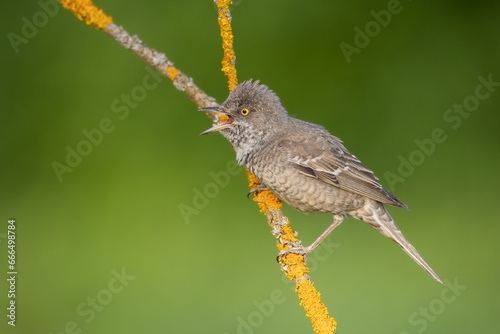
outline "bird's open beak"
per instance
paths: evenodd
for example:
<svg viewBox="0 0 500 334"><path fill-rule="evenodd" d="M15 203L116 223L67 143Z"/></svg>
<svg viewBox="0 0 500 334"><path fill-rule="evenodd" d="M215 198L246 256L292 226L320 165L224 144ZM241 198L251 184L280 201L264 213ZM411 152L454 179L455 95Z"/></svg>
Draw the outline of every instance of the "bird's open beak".
<svg viewBox="0 0 500 334"><path fill-rule="evenodd" d="M212 112L227 115L228 117L226 121L218 124L203 132L199 135L204 135L215 131L219 131L226 128L230 127L233 122L234 122L234 118L229 114L228 113L223 111L220 107L207 107L203 108L200 108L199 111Z"/></svg>

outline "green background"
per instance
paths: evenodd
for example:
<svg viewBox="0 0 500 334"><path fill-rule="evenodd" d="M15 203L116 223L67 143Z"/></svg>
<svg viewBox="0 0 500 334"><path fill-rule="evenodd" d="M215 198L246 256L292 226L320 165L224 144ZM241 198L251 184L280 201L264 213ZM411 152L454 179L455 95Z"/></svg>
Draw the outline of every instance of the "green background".
<svg viewBox="0 0 500 334"><path fill-rule="evenodd" d="M149 73L144 62L99 30L91 29L62 8L45 22L37 1L5 3L1 16L1 74L0 253L2 278L7 276L7 219L17 220L17 327L7 326L7 280L0 280L1 333L281 333L313 333L295 293L276 263L277 250L268 225L254 202L246 199L247 183L243 170L230 176L230 184L214 187L213 173L225 172L236 154L221 135L197 136L211 124L195 105L166 78L131 108L125 119L113 111L112 102L138 90ZM402 159L413 159L415 167L390 189L412 210L390 209L403 232L434 269L452 285L446 289L431 278L398 247L366 224L349 218L329 239L329 245L310 256L313 280L331 314L338 320L338 333L490 333L498 330L499 264L499 124L500 86L490 93L455 129L443 117L452 105L472 101L481 76L500 83L500 3L496 1L402 1L386 27L373 31L369 43L347 61L339 46L342 42L354 45L355 27L364 30L375 12L387 9L388 1L292 1L240 0L231 6L239 80L259 79L277 92L290 115L322 125L345 142L347 148L372 169L389 189L388 171L397 175ZM221 102L227 97L227 82L220 69L222 54L216 8L211 1L102 1L95 2L130 33L138 35L147 45L162 52L206 92ZM63 173L61 183L52 167L53 162L65 163L67 146L75 149L85 138L82 131L96 129L106 117L114 127L70 173ZM283 207L306 245L331 223L331 215L307 216ZM15 51L8 36L21 35L25 21L33 22L33 15L41 22L37 32ZM424 141L439 127L447 138L427 154L420 153L415 140ZM186 220L178 206L194 206L196 191L213 193ZM131 276L123 284L113 278L122 271ZM96 298L98 312L86 303Z"/></svg>

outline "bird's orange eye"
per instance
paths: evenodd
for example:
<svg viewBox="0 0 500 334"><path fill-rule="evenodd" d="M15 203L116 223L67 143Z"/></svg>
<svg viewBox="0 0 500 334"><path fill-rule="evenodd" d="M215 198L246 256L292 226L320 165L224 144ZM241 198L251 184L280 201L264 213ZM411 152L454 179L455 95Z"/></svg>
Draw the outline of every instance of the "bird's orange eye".
<svg viewBox="0 0 500 334"><path fill-rule="evenodd" d="M245 108L241 109L240 113L244 116L248 115L249 114L249 110L248 108Z"/></svg>

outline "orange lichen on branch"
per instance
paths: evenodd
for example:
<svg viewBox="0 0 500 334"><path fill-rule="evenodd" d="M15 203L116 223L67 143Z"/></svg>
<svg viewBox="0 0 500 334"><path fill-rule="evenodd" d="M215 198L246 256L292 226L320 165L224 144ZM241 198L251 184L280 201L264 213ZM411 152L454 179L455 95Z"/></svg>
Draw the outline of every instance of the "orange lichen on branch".
<svg viewBox="0 0 500 334"><path fill-rule="evenodd" d="M283 270L288 278L298 284L304 279L308 279L307 275L309 271L305 263L304 255L298 254L292 252L278 258ZM278 242L277 246L280 252L288 249L295 246L300 241L296 238L296 234L290 226L288 220L284 226L283 226L280 234L278 238Z"/></svg>
<svg viewBox="0 0 500 334"><path fill-rule="evenodd" d="M258 203L260 211L265 214L270 209L276 210L282 207L282 203L271 191L265 190L256 193L253 199L255 201ZM250 188L253 189L259 185L259 180L255 175L251 173L249 169L246 170L248 176L249 184Z"/></svg>
<svg viewBox="0 0 500 334"><path fill-rule="evenodd" d="M219 120L221 123L225 122L228 118L229 116L225 114L219 114Z"/></svg>
<svg viewBox="0 0 500 334"><path fill-rule="evenodd" d="M337 324L333 318L329 316L327 308L320 299L320 293L315 288L312 282L308 280L303 280L296 286L296 290L301 301L300 303L306 311L306 315L310 318L315 332L319 334L328 334L335 333Z"/></svg>
<svg viewBox="0 0 500 334"><path fill-rule="evenodd" d="M304 279L305 275L310 271L304 262L304 256L297 254L291 253L284 258L280 258L280 260L286 269L286 275L290 280L297 281ZM282 247L277 247L280 248Z"/></svg>
<svg viewBox="0 0 500 334"><path fill-rule="evenodd" d="M329 317L327 309L320 299L320 295L311 282L308 274L309 270L306 265L304 255L296 254L291 252L282 257L278 257L282 269L288 278L295 282L297 291L302 305L306 311L306 315L310 318L315 332L323 334L327 334L335 333L336 327L336 323L334 319ZM280 216L286 218L282 214L280 209L282 205L281 201L269 190L264 190L255 192L254 200L258 203L261 212L267 216L270 224L273 228L273 232L279 241L277 246L280 251L284 251L295 245L300 244L300 241L296 238L296 234L289 225L288 219L286 219L286 224L278 224L273 217L278 211ZM233 48L233 37L231 27L231 18L229 10L229 4L233 2L229 0L214 0L217 5L219 12L219 22L223 44L224 56L222 62L222 69L228 78L229 90L232 91L237 85L237 81L235 65L235 54ZM246 168L250 188L254 189L260 185L258 178ZM225 121L228 117L223 114L220 117L220 121ZM281 227L281 231L276 234L274 231L279 231Z"/></svg>
<svg viewBox="0 0 500 334"><path fill-rule="evenodd" d="M179 71L173 66L171 66L167 68L168 78L173 81L179 74Z"/></svg>
<svg viewBox="0 0 500 334"><path fill-rule="evenodd" d="M99 8L94 5L91 0L58 0L62 5L65 8L71 11L81 20L85 21L87 25L98 28L105 31L107 23L112 23L112 17L107 15Z"/></svg>
<svg viewBox="0 0 500 334"><path fill-rule="evenodd" d="M313 328L316 333L327 334L335 333L336 329L336 322L333 318L329 316L328 311L326 307L320 298L320 294L315 288L309 276L309 270L306 265L304 256L291 252L283 256L279 256L279 261L283 270L288 278L296 284L295 290L298 294L301 304L306 311L306 316L310 318L312 323ZM289 225L287 220L278 238L279 242L277 246L280 252L296 246L300 241L296 238L296 234Z"/></svg>
<svg viewBox="0 0 500 334"><path fill-rule="evenodd" d="M257 202L259 206L260 212L264 213L265 214L269 209L273 209L276 210L282 207L282 203L281 202L271 191L267 190L259 192L255 195L255 196L253 200Z"/></svg>
<svg viewBox="0 0 500 334"><path fill-rule="evenodd" d="M286 243L287 242L294 242L299 241L296 237L296 232L293 231L289 224L288 224L283 227L283 233L280 237L281 241Z"/></svg>
<svg viewBox="0 0 500 334"><path fill-rule="evenodd" d="M219 16L218 20L220 27L221 34L224 54L222 62L222 70L228 78L229 90L232 91L236 87L238 83L236 74L235 63L235 55L233 47L233 37L231 25L231 17L229 9L229 5L232 4L232 0L214 0L218 8Z"/></svg>

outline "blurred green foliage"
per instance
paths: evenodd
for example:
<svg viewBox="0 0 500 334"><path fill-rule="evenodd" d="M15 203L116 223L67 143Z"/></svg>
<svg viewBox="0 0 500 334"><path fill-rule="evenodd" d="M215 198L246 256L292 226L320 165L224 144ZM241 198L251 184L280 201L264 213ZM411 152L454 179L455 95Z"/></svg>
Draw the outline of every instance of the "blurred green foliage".
<svg viewBox="0 0 500 334"><path fill-rule="evenodd" d="M187 332L232 333L313 332L290 283L285 281L275 260L277 252L265 218L258 212L256 204L246 199L247 183L244 173L232 172L228 182L215 183L214 174L229 171L227 165L234 160L234 152L221 135L198 137L211 123L166 77L152 90L141 89L149 72L143 62L100 31L89 28L63 8L44 19L42 4L34 2L8 2L2 13L0 116L1 131L0 235L2 271L7 272L6 220L17 219L17 327L6 325L7 285L1 282L2 333L152 333ZM482 333L496 331L499 266L498 188L500 87L495 87L484 100L476 97L481 78L500 82L500 3L496 1L400 1L398 13L380 17L395 1L318 1L311 3L283 1L236 1L231 8L239 79L259 79L277 92L290 115L325 126L378 175L412 210L390 210L404 233L441 277L452 283L449 290L435 282L395 245L367 225L348 219L331 237L329 247L310 257L315 283L338 326L339 333ZM210 1L114 1L96 2L118 24L167 56L209 94L221 102L227 97L227 84L219 67L222 53L215 5ZM304 243L312 241L330 222L331 216L306 216L284 207ZM68 148L87 154L59 179L54 171L53 162L65 163ZM436 128L447 138L424 149L414 141L429 143ZM354 47L358 46L348 62L340 46L344 42ZM465 102L472 111L461 114L452 109ZM179 209L180 204L194 208L187 220ZM94 131L106 119L108 133ZM395 183L387 179L388 172L403 178ZM14 47L13 34L26 39ZM123 270L131 280L116 280ZM39 24L35 29L23 28L28 22ZM409 161L406 172L401 161ZM123 102L130 95L133 103Z"/></svg>

